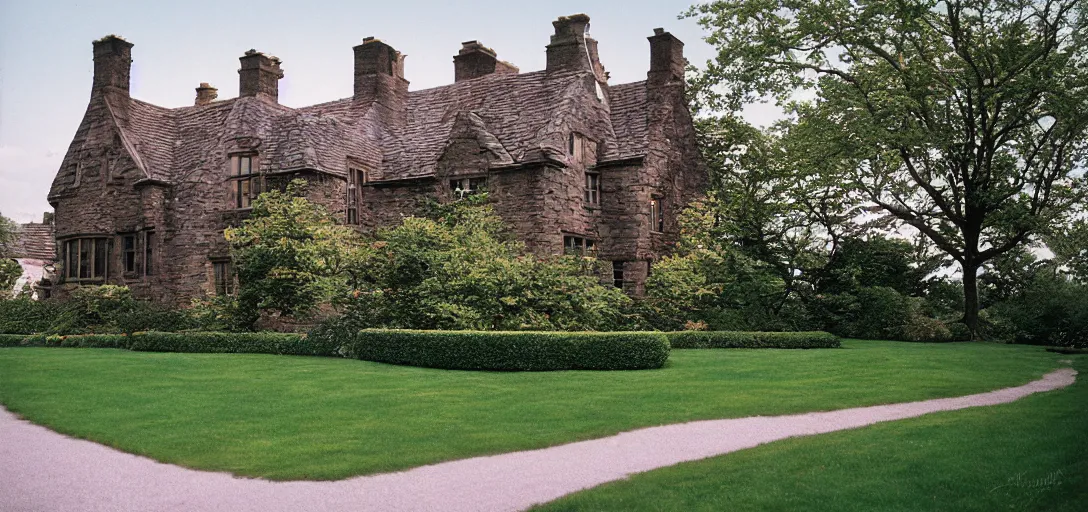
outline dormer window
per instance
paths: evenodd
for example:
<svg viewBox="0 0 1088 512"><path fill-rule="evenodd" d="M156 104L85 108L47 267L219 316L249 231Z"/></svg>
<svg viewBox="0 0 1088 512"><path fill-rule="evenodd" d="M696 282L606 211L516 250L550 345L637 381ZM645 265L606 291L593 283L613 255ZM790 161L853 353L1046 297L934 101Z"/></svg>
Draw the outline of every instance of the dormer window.
<svg viewBox="0 0 1088 512"><path fill-rule="evenodd" d="M578 133L573 132L569 135L567 148L571 163L587 167L591 167L595 165L596 161L597 143Z"/></svg>
<svg viewBox="0 0 1088 512"><path fill-rule="evenodd" d="M246 155L235 155L231 157L231 172L230 176L232 199L235 208L241 209L250 208L253 199L261 193L260 177L257 173L257 156L252 154Z"/></svg>
<svg viewBox="0 0 1088 512"><path fill-rule="evenodd" d="M347 215L346 222L350 225L355 225L360 223L359 218L359 205L362 195L362 185L369 183L369 173L366 169L348 168L348 180L346 204Z"/></svg>

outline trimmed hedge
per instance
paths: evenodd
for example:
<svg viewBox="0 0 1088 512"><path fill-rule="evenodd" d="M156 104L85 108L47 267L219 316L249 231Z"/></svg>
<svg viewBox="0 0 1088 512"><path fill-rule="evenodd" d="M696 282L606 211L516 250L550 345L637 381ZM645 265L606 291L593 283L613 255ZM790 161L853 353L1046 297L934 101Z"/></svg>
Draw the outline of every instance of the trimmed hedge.
<svg viewBox="0 0 1088 512"><path fill-rule="evenodd" d="M305 336L299 334L267 332L247 333L209 332L171 333L149 332L147 333L136 333L129 337L131 342L128 348L135 351L205 353L255 353L285 355L338 356L335 350L329 351L325 347L309 344Z"/></svg>
<svg viewBox="0 0 1088 512"><path fill-rule="evenodd" d="M137 351L202 353L255 353L296 355L338 356L335 350L330 351L325 347L308 343L304 335L266 332L252 333L197 332L182 333L139 332L131 335L121 334L90 334L61 336L57 335L31 337L21 336L27 340L15 345L40 345L56 347L115 348Z"/></svg>
<svg viewBox="0 0 1088 512"><path fill-rule="evenodd" d="M0 334L0 347L13 347L29 345L28 339L33 336L20 334Z"/></svg>
<svg viewBox="0 0 1088 512"><path fill-rule="evenodd" d="M0 335L0 346L40 346L126 349L136 351L202 353L245 353L345 357L387 363L448 369L525 371L570 370L616 370L660 368L668 357L670 348L665 334L650 332L508 332L365 330L339 340L295 334L262 332L258 333L193 332L181 333L143 332L131 334L91 334L62 336L24 335Z"/></svg>
<svg viewBox="0 0 1088 512"><path fill-rule="evenodd" d="M672 348L683 349L724 348L771 348L794 349L823 348L840 348L840 341L838 337L830 333L821 331L805 332L750 332L728 331L679 331L666 333Z"/></svg>
<svg viewBox="0 0 1088 512"><path fill-rule="evenodd" d="M660 368L669 356L670 343L664 334L652 332L617 332L457 331L379 330L364 330L357 333L355 340L343 346L343 356L378 362L436 368L466 370L531 371L566 370L622 370Z"/></svg>

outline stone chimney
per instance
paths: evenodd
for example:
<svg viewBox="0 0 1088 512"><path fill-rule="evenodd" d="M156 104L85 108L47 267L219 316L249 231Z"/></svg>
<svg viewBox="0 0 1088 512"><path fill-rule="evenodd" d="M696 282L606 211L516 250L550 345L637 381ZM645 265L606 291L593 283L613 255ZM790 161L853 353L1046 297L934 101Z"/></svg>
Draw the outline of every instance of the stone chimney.
<svg viewBox="0 0 1088 512"><path fill-rule="evenodd" d="M515 66L507 62L498 60L495 51L474 40L461 43L462 47L458 54L454 56L455 72L455 82L473 79L493 74L517 74L520 70Z"/></svg>
<svg viewBox="0 0 1088 512"><path fill-rule="evenodd" d="M563 16L552 22L556 33L550 37L550 44L546 46L547 59L546 72L577 70L590 70L594 71L599 81L605 81L606 77L603 66L599 62L597 46L597 41L588 35L590 17L585 14L577 14L569 16Z"/></svg>
<svg viewBox="0 0 1088 512"><path fill-rule="evenodd" d="M403 121L405 117L409 83L404 77L404 55L375 37L366 37L360 45L354 47L354 100L359 103L372 104L381 107L379 114L386 118L387 122Z"/></svg>
<svg viewBox="0 0 1088 512"><path fill-rule="evenodd" d="M678 81L683 82L685 69L687 62L683 54L684 43L670 33L665 31L661 28L655 28L653 36L648 37L650 44L650 69L648 73L648 82L652 84L663 84Z"/></svg>
<svg viewBox="0 0 1088 512"><path fill-rule="evenodd" d="M132 44L115 35L108 35L93 42L94 73L92 91L110 91L122 93L125 97L129 96L130 83L131 55Z"/></svg>
<svg viewBox="0 0 1088 512"><path fill-rule="evenodd" d="M268 99L278 103L278 82L283 76L283 72L280 67L281 61L273 56L269 56L252 49L240 57L241 67L239 71L239 97L259 97Z"/></svg>
<svg viewBox="0 0 1088 512"><path fill-rule="evenodd" d="M198 88L196 88L196 92L195 105L198 106L206 105L214 101L218 96L216 88L211 86L209 83L202 82Z"/></svg>

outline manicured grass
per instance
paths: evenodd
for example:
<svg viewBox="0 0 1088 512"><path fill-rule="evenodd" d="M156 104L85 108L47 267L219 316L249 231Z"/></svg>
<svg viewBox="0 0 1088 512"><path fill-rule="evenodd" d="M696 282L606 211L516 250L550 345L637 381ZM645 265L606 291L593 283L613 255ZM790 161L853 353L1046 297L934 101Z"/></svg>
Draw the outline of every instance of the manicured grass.
<svg viewBox="0 0 1088 512"><path fill-rule="evenodd" d="M629 511L812 510L845 511L900 510L907 511L1086 510L1088 496L1088 356L1071 356L1080 375L1077 382L1069 388L1031 396L1006 405L941 413L849 431L786 440L727 455L653 471L575 494L534 509L542 511Z"/></svg>
<svg viewBox="0 0 1088 512"><path fill-rule="evenodd" d="M0 402L25 418L61 432L184 466L276 479L331 479L407 468L439 461L541 447L609 435L634 428L693 420L802 412L960 395L1025 383L1057 367L1062 356L1036 347L974 344L918 344L846 340L842 349L800 350L675 350L663 369L619 372L494 373L425 369L330 358L255 355L141 353L106 349L0 348Z"/></svg>

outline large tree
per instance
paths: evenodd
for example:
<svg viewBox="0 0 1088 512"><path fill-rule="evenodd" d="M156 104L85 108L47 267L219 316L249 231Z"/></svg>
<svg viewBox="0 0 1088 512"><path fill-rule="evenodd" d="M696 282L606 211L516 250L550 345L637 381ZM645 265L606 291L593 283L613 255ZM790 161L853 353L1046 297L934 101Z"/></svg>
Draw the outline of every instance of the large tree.
<svg viewBox="0 0 1088 512"><path fill-rule="evenodd" d="M988 261L1033 240L1053 226L1055 218L1083 197L1081 169L1088 140L1088 53L1084 44L1086 12L1080 0L996 0L947 1L925 0L729 0L696 6L688 13L710 30L708 41L717 47L718 57L710 64L702 80L718 86L710 105L732 109L770 94L785 103L802 88L814 89L816 100L798 108L799 128L812 140L810 156L819 160L847 186L864 193L867 199L918 231L961 266L965 298L964 321L974 333L978 327L977 271Z"/></svg>

